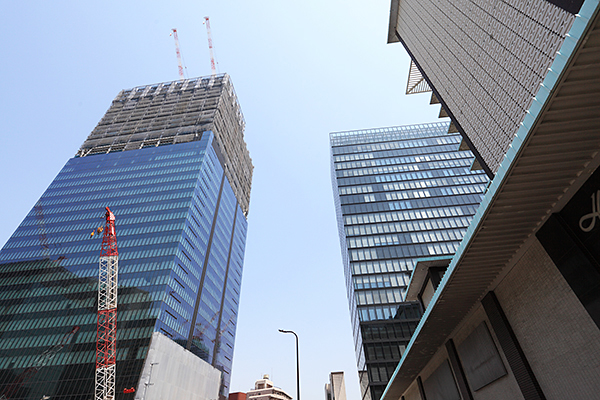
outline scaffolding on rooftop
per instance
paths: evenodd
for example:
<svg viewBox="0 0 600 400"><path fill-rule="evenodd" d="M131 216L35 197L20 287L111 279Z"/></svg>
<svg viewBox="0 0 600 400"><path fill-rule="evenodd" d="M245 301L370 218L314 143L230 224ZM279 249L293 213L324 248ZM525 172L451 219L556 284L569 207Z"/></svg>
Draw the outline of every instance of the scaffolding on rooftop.
<svg viewBox="0 0 600 400"><path fill-rule="evenodd" d="M223 155L225 173L245 215L248 213L253 165L244 140L245 122L231 81L227 74L174 81L138 87L121 91L115 98L106 113L75 155L79 157L189 142L201 139L203 132L212 131Z"/></svg>

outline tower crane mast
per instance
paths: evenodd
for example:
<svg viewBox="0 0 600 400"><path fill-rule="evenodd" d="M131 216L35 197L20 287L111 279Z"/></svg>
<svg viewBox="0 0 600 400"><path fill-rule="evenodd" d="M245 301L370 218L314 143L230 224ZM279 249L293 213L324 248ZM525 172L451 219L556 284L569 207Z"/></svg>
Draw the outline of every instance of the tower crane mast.
<svg viewBox="0 0 600 400"><path fill-rule="evenodd" d="M207 35L211 62L211 66L212 76L214 77L216 74L216 66L213 49L212 37L209 18L208 16L204 17L204 18L207 30Z"/></svg>
<svg viewBox="0 0 600 400"><path fill-rule="evenodd" d="M115 216L106 206L105 222L99 265L98 302L97 327L95 383L95 400L113 400L115 396L116 358L116 335L117 313L118 263L118 255L115 226Z"/></svg>
<svg viewBox="0 0 600 400"><path fill-rule="evenodd" d="M178 68L180 80L184 80L185 79L184 75L184 71L182 61L182 57L181 55L179 43L177 31L176 29L172 29L172 34L174 38L175 42L177 59L178 59Z"/></svg>

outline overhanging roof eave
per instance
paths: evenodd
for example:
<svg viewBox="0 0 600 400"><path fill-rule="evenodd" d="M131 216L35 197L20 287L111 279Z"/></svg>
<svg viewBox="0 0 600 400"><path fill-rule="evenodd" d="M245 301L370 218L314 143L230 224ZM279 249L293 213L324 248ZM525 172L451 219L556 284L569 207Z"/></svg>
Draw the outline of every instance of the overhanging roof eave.
<svg viewBox="0 0 600 400"><path fill-rule="evenodd" d="M486 221L496 205L510 203L510 196L503 197L503 188L510 187L512 178L519 180L521 174L527 173L527 168L519 168L519 161L527 162L529 156L533 157L537 155L536 143L532 139L555 98L560 96L561 85L567 79L579 74L578 68L572 68L591 35L600 37L598 26L598 0L586 0L548 74L506 157L488 191L449 268L413 336L381 399L386 400L397 400L408 387L451 333L485 293L496 277L507 266L531 234L525 228L517 240L506 242L505 247L500 246L498 250L505 253L507 262L488 269L483 280L478 275L478 269L468 268L469 260L475 258L479 262L486 263L485 243L493 244L493 235L489 235L491 229L498 229L497 222L486 227ZM596 157L600 148L588 148L588 157L580 157L580 162L567 165L573 177L568 186L552 179L553 174L565 172L562 164L560 170L550 167L544 177L549 183L545 191L549 201L545 201L544 211L523 222L531 226L530 232L534 232L554 205L573 184L580 181L579 176L587 170L592 158ZM467 299L460 297L459 286L472 282L473 289ZM559 154L561 142L544 150ZM573 115L565 112L559 116L566 124ZM517 213L523 204L516 201L512 212ZM595 60L591 65L600 71L600 60ZM579 75L583 79L598 79L598 77ZM488 257L498 259L496 251ZM564 142L569 143L569 135L565 135ZM553 122L557 121L557 115L552 115ZM571 86L568 91L574 92ZM558 182L563 184L558 188Z"/></svg>
<svg viewBox="0 0 600 400"><path fill-rule="evenodd" d="M396 29L398 17L398 12L400 0L391 0L390 10L390 14L388 30L388 35L387 44L400 42L396 35Z"/></svg>

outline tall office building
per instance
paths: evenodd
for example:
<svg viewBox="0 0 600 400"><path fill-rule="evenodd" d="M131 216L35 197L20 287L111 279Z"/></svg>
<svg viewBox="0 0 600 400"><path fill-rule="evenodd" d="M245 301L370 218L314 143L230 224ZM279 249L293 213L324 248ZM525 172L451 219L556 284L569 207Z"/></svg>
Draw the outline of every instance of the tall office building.
<svg viewBox="0 0 600 400"><path fill-rule="evenodd" d="M230 79L227 74L132 88L121 92L74 157L69 160L2 249L0 259L0 391L9 399L88 399L94 396L94 384L98 267L101 239L90 234L102 223L103 210L108 205L115 215L119 258L116 398L214 398L227 396L231 370L247 227L247 219L253 166L243 138L244 122ZM202 392L212 384L202 379L216 379L217 392Z"/></svg>
<svg viewBox="0 0 600 400"><path fill-rule="evenodd" d="M407 294L429 293L419 299L426 311L381 400L501 399L596 399L600 390L600 256L600 167L600 4L599 0L464 1L392 0L389 41L401 41L413 59L407 92L433 91L432 102L442 102L442 111L452 118L451 130L461 131L470 146L474 146L483 165L494 176L464 238L449 263L442 280L428 290L425 280L411 280Z"/></svg>
<svg viewBox="0 0 600 400"><path fill-rule="evenodd" d="M453 122L452 129L460 132L475 153L481 165L491 176L496 173L538 91L571 27L584 1L540 0L525 1L511 0L483 0L471 1L455 0L442 2L415 0L392 0L391 7L388 42L401 42L411 57L412 64L407 92L412 93L433 90L432 103L442 103L443 113L451 117Z"/></svg>
<svg viewBox="0 0 600 400"><path fill-rule="evenodd" d="M351 318L354 332L355 348L363 399L379 399L418 323L422 312L418 303L402 303L411 274L418 260L447 258L454 253L478 206L488 180L483 171L472 171L473 155L469 150L459 148L461 141L460 134L447 134L448 122L419 125L330 133L332 176L338 224Z"/></svg>

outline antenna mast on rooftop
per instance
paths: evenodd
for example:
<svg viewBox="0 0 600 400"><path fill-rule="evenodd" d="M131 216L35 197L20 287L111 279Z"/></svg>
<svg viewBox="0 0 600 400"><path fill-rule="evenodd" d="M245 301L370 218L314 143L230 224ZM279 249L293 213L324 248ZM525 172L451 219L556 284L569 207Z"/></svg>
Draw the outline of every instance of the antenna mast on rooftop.
<svg viewBox="0 0 600 400"><path fill-rule="evenodd" d="M184 75L184 71L182 61L178 37L176 29L172 29L172 31L171 35L173 35L175 41L176 51L178 62L178 67L180 80L184 80L185 79Z"/></svg>
<svg viewBox="0 0 600 400"><path fill-rule="evenodd" d="M216 74L216 65L214 57L213 48L212 38L210 26L209 17L208 16L204 17L204 18L207 29L208 42L210 55L212 76L214 77Z"/></svg>

